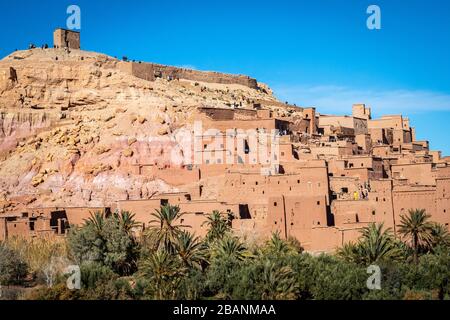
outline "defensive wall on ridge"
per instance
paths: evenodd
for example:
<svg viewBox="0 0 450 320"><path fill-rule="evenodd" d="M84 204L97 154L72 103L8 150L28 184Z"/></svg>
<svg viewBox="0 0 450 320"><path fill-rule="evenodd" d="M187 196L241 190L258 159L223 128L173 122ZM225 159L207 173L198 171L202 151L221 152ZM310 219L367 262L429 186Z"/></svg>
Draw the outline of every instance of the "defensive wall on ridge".
<svg viewBox="0 0 450 320"><path fill-rule="evenodd" d="M253 89L257 89L258 85L256 80L247 76L226 74L217 72L201 71L157 64L152 63L134 62L127 62L123 61L119 63L119 67L121 70L139 78L150 81L154 81L158 78L170 79L171 80L180 79L203 82L225 84L237 84L246 86Z"/></svg>

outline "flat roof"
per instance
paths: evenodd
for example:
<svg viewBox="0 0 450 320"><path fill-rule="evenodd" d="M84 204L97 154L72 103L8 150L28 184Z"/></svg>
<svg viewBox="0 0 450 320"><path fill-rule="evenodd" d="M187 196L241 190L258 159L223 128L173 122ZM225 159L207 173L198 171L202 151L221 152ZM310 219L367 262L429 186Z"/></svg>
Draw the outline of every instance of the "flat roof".
<svg viewBox="0 0 450 320"><path fill-rule="evenodd" d="M75 33L80 33L80 31L77 31L64 28L57 28L53 31L61 30Z"/></svg>

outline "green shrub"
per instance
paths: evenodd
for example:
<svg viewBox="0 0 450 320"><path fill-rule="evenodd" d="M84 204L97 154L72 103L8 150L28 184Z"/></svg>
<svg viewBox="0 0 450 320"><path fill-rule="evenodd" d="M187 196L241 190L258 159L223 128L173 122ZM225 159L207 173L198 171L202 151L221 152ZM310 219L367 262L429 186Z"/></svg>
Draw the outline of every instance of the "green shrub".
<svg viewBox="0 0 450 320"><path fill-rule="evenodd" d="M105 239L103 239L102 235L98 233L93 224L87 224L80 228L72 228L69 233L67 239L70 252L73 257L78 264L81 264L85 262L104 263L104 257L106 249Z"/></svg>
<svg viewBox="0 0 450 320"><path fill-rule="evenodd" d="M95 288L82 289L80 292L80 299L85 300L130 300L135 299L135 296L133 290L130 285L129 281L123 278L114 278L107 281L97 281Z"/></svg>
<svg viewBox="0 0 450 320"><path fill-rule="evenodd" d="M95 289L99 283L104 283L118 278L117 274L115 274L112 270L105 266L97 263L83 263L80 268L81 274L81 280L82 288L87 289Z"/></svg>
<svg viewBox="0 0 450 320"><path fill-rule="evenodd" d="M78 264L89 263L98 263L108 267L120 275L129 275L135 272L137 268L137 260L139 253L139 246L134 236L131 231L123 221L120 215L116 214L106 218L98 213L80 228L74 229L70 231L67 239L71 254Z"/></svg>
<svg viewBox="0 0 450 320"><path fill-rule="evenodd" d="M22 258L19 253L11 249L3 243L0 243L0 284L4 285L11 284L19 284L26 278L27 274L28 267L26 263Z"/></svg>
<svg viewBox="0 0 450 320"><path fill-rule="evenodd" d="M343 262L336 258L331 256L320 256L314 271L311 275L312 279L314 279L314 284L311 289L313 298L317 300L358 300L362 299L363 294L367 292L366 282L368 277L366 272L366 268L354 264Z"/></svg>
<svg viewBox="0 0 450 320"><path fill-rule="evenodd" d="M27 293L24 297L27 300L43 300L47 301L64 300L78 300L79 298L80 291L76 290L69 290L65 283L60 283L50 288L45 286L38 287Z"/></svg>
<svg viewBox="0 0 450 320"><path fill-rule="evenodd" d="M212 260L211 264L208 268L206 272L206 281L208 296L213 297L220 299L229 299L232 297L236 279L238 279L241 268L241 262L233 257L225 256L219 259L217 258Z"/></svg>
<svg viewBox="0 0 450 320"><path fill-rule="evenodd" d="M202 271L194 267L181 281L179 287L179 292L178 299L187 300L198 300L207 295L206 276Z"/></svg>
<svg viewBox="0 0 450 320"><path fill-rule="evenodd" d="M411 270L409 274L409 288L416 290L423 290L437 293L437 299L444 299L445 296L450 294L450 250L446 247L435 248L435 253L431 254L429 253L420 257L419 263L417 267L411 266Z"/></svg>
<svg viewBox="0 0 450 320"><path fill-rule="evenodd" d="M259 258L245 264L239 271L234 273L236 277L234 287L232 291L232 299L259 300L290 300L298 298L299 288L296 280L296 274L290 266L277 259L268 259L264 257L257 257Z"/></svg>

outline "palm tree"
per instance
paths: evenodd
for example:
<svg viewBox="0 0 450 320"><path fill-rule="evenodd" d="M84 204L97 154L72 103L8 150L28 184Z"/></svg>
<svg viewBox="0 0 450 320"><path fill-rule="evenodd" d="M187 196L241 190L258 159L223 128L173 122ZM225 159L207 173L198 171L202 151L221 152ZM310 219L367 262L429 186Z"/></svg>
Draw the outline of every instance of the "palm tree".
<svg viewBox="0 0 450 320"><path fill-rule="evenodd" d="M192 234L186 231L182 231L179 235L176 243L175 244L175 251L181 260L183 265L188 268L195 267L200 269L207 259L206 257L204 244L201 242L199 237L196 237Z"/></svg>
<svg viewBox="0 0 450 320"><path fill-rule="evenodd" d="M288 242L281 239L279 231L275 233L273 233L271 238L267 241L264 249L269 253L284 255L285 254L291 254L298 253L298 251Z"/></svg>
<svg viewBox="0 0 450 320"><path fill-rule="evenodd" d="M175 299L179 285L186 271L178 259L164 250L158 250L150 255L143 261L140 269L143 276L149 279L152 290L153 291L154 299L158 300L167 299Z"/></svg>
<svg viewBox="0 0 450 320"><path fill-rule="evenodd" d="M292 236L289 236L287 240L288 245L296 252L300 254L300 253L304 252L304 248L302 246L300 241L296 238Z"/></svg>
<svg viewBox="0 0 450 320"><path fill-rule="evenodd" d="M430 234L431 238L429 244L431 248L435 248L438 246L449 246L450 244L450 234L447 227L444 225L437 223L433 223L431 229Z"/></svg>
<svg viewBox="0 0 450 320"><path fill-rule="evenodd" d="M262 293L261 300L291 300L296 299L299 289L295 273L290 266L279 266L274 262L269 260L264 263L264 267L261 274L261 278L259 284L262 288Z"/></svg>
<svg viewBox="0 0 450 320"><path fill-rule="evenodd" d="M212 255L213 259L225 259L229 258L234 259L238 261L243 261L249 254L247 250L237 237L231 236L227 236L215 242L212 249Z"/></svg>
<svg viewBox="0 0 450 320"><path fill-rule="evenodd" d="M367 263L372 263L377 262L381 260L395 260L399 259L402 255L401 249L393 236L391 228L383 229L384 224L382 223L378 224L372 223L369 226L362 229L362 237L363 241L361 243L363 253L365 254Z"/></svg>
<svg viewBox="0 0 450 320"><path fill-rule="evenodd" d="M228 219L224 218L222 214L219 211L215 210L207 217L207 219L202 225L208 225L208 233L206 239L211 242L217 239L222 239L229 230L230 232L231 228Z"/></svg>
<svg viewBox="0 0 450 320"><path fill-rule="evenodd" d="M364 252L363 252L359 243L348 242L343 245L343 246L339 248L337 252L338 256L345 260L345 261L353 263L362 263L364 255Z"/></svg>
<svg viewBox="0 0 450 320"><path fill-rule="evenodd" d="M150 226L149 231L154 233L156 240L156 244L158 248L162 247L170 253L174 253L174 245L177 241L178 237L182 230L182 228L186 228L189 226L182 225L177 223L178 221L184 214L180 212L180 208L177 206L172 206L168 204L151 214L155 219L150 221Z"/></svg>
<svg viewBox="0 0 450 320"><path fill-rule="evenodd" d="M407 216L401 215L401 221L399 226L399 232L404 238L408 239L413 249L413 255L414 261L417 265L418 261L419 247L425 246L430 242L432 226L433 226L431 222L429 222L430 215L427 214L425 209L416 209L414 210L409 210L409 215Z"/></svg>
<svg viewBox="0 0 450 320"><path fill-rule="evenodd" d="M352 262L368 264L389 260L399 260L403 256L401 248L393 236L390 228L383 230L383 223L379 224L372 223L368 226L363 228L361 232L361 237L357 244L348 243L341 248L337 253L346 260Z"/></svg>
<svg viewBox="0 0 450 320"><path fill-rule="evenodd" d="M133 230L138 227L142 224L136 221L135 220L135 215L128 211L120 211L120 214L117 210L115 213L114 211L113 217L117 220L119 224L127 233L127 234L131 235Z"/></svg>
<svg viewBox="0 0 450 320"><path fill-rule="evenodd" d="M100 211L96 211L95 213L91 213L89 218L84 220L86 226L90 225L93 226L97 233L100 234L102 231L106 221L106 218L104 213Z"/></svg>

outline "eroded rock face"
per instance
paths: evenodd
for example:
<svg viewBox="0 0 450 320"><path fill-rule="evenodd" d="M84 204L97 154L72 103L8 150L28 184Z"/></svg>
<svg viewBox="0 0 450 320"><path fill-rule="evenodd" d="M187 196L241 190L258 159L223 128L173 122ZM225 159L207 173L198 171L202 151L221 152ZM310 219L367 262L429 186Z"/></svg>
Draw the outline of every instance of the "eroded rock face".
<svg viewBox="0 0 450 320"><path fill-rule="evenodd" d="M172 165L183 157L183 147L178 141L191 131L190 124L196 116L196 108L201 106L224 107L234 105L249 106L255 101L271 101L279 105L267 87L260 85L265 90L257 90L239 85L229 85L158 79L152 82L136 78L120 70L118 60L100 54L77 50L68 53L58 49L35 49L16 52L0 61L0 197L7 200L16 197L28 197L34 206L99 206L108 205L117 200L146 198L157 192L169 192L177 189L149 176L139 175L135 165L144 164Z"/></svg>
<svg viewBox="0 0 450 320"><path fill-rule="evenodd" d="M0 148L3 152L12 150L19 144L25 144L23 140L40 130L50 127L52 121L48 114L44 112L39 113L25 112L0 112Z"/></svg>

